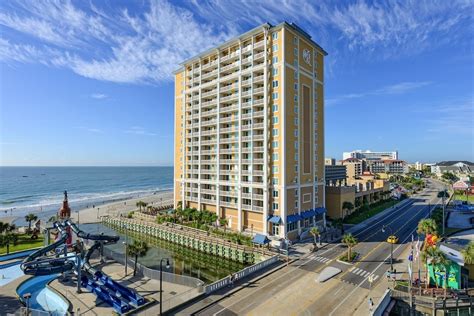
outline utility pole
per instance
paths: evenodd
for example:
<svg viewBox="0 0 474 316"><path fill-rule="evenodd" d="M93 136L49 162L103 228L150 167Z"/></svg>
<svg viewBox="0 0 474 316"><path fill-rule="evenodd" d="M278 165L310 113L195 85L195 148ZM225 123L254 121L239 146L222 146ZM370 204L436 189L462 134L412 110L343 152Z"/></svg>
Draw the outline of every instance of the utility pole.
<svg viewBox="0 0 474 316"><path fill-rule="evenodd" d="M442 234L444 237L445 233L445 200L446 194L446 190L445 188L442 195L443 211L443 216L442 227L443 225L442 230Z"/></svg>

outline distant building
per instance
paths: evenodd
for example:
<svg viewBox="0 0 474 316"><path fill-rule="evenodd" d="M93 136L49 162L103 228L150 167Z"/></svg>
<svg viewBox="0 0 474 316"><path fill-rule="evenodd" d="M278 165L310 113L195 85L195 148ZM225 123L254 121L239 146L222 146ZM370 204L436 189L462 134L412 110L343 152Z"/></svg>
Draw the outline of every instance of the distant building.
<svg viewBox="0 0 474 316"><path fill-rule="evenodd" d="M346 184L349 185L353 185L355 182L365 170L366 168L366 164L365 160L358 159L354 158L349 158L341 161L341 165L345 166L346 168L346 175L347 179Z"/></svg>
<svg viewBox="0 0 474 316"><path fill-rule="evenodd" d="M400 174L404 174L408 173L409 170L408 165L405 161L401 160L393 160L389 159L391 160L381 160L367 161L367 168L370 172L375 173Z"/></svg>
<svg viewBox="0 0 474 316"><path fill-rule="evenodd" d="M329 158L325 158L324 163L325 161L325 165L336 165L336 159L328 157Z"/></svg>
<svg viewBox="0 0 474 316"><path fill-rule="evenodd" d="M441 177L443 173L452 173L460 177L465 176L470 176L474 175L474 163L469 161L443 161L431 166L431 172Z"/></svg>
<svg viewBox="0 0 474 316"><path fill-rule="evenodd" d="M342 165L337 165L333 164L335 165L325 165L325 176L326 186L337 186L344 185L346 182L346 178L347 174L346 170L346 166Z"/></svg>
<svg viewBox="0 0 474 316"><path fill-rule="evenodd" d="M377 152L373 152L369 150L364 151L360 150L356 150L354 151L348 152L344 152L343 155L343 160L345 160L349 158L364 159L369 160L382 160L387 159L398 160L398 151L389 151Z"/></svg>

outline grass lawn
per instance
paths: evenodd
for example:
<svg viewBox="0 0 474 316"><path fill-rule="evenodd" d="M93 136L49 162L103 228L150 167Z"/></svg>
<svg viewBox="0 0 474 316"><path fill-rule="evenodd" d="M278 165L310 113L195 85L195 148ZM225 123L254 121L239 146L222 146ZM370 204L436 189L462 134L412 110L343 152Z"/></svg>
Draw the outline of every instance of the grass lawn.
<svg viewBox="0 0 474 316"><path fill-rule="evenodd" d="M20 251L43 246L43 239L44 239L42 235L39 235L37 239L34 240L30 239L31 235L25 234L19 234L18 236L18 240L17 245L10 245L9 249L10 253L18 251ZM7 250L6 247L0 247L0 255L5 254L6 254Z"/></svg>
<svg viewBox="0 0 474 316"><path fill-rule="evenodd" d="M344 223L351 224L357 224L377 214L394 205L394 202L389 200L379 205L375 206L369 206L369 210L368 210L364 212L356 212L350 215L344 219ZM395 203L399 203L396 200Z"/></svg>
<svg viewBox="0 0 474 316"><path fill-rule="evenodd" d="M466 201L466 196L465 194L461 195L457 195L457 193L453 198L453 200L457 200ZM473 203L474 205L474 195L469 194L469 200L468 198L469 203Z"/></svg>
<svg viewBox="0 0 474 316"><path fill-rule="evenodd" d="M352 257L350 261L351 262L355 261L354 260L358 255L358 253L353 251L351 253L351 257ZM347 259L347 251L345 254L340 257L339 258L340 261L349 262Z"/></svg>

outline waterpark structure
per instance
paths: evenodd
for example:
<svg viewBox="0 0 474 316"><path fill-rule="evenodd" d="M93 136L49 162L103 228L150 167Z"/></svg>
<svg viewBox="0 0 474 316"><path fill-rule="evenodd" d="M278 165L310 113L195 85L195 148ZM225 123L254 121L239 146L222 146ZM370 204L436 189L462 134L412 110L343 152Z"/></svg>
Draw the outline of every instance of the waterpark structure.
<svg viewBox="0 0 474 316"><path fill-rule="evenodd" d="M46 229L46 246L32 253L24 259L21 265L24 274L38 276L50 275L60 273L65 275L69 273L76 275L77 283L77 291L81 292L82 287L93 293L100 299L114 308L117 312L122 314L145 304L145 299L135 291L118 283L101 271L94 268L89 262L93 253L97 250L100 252L102 261L103 247L106 245L116 243L120 237L101 234L90 234L80 230L78 226L70 221L70 217L71 211L68 204L67 196L67 192L64 192L64 199L62 207L58 214L58 219L51 227ZM57 235L56 239L53 243L49 244L49 238L51 229L57 231ZM76 241L73 243L73 233L76 237ZM87 250L87 245L91 245Z"/></svg>

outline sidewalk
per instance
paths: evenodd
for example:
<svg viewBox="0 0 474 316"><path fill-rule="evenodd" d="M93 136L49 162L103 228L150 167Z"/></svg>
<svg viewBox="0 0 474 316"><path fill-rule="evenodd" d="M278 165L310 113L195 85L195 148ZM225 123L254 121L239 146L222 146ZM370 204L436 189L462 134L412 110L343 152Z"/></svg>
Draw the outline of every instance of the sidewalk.
<svg viewBox="0 0 474 316"><path fill-rule="evenodd" d="M369 297L373 299L374 309L379 304L382 299L384 295L386 290L390 287L392 280L390 280L386 277L383 277L375 286L374 285L362 301L360 305L354 310L353 315L356 316L365 316L370 314L369 307ZM411 250L409 245L404 247L404 249L394 260L394 270L397 271L395 278L398 280L406 279L405 280L409 279L408 270L408 257ZM417 278L418 275L417 270L417 263L415 260L413 263L413 279ZM421 275L423 278L423 266L421 265L422 272Z"/></svg>

